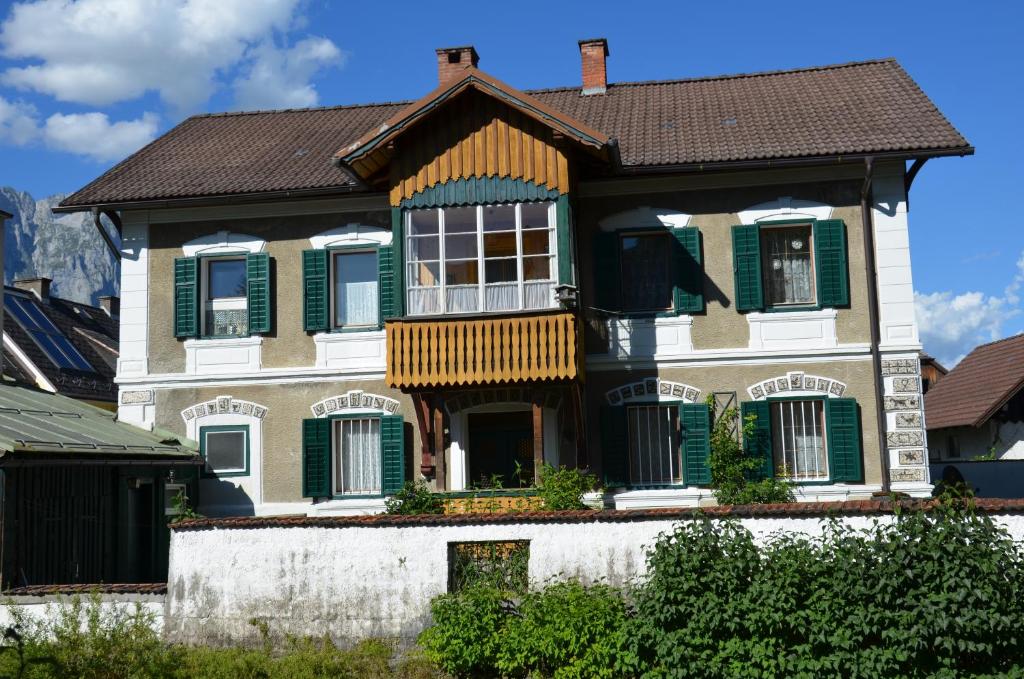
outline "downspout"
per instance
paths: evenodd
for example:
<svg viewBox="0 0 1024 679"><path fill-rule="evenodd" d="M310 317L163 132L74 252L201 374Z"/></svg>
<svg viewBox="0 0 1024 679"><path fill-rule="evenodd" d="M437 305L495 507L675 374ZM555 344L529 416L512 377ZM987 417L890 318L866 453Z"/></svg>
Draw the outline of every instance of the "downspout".
<svg viewBox="0 0 1024 679"><path fill-rule="evenodd" d="M101 218L101 210L95 206L92 210L93 219L95 227L103 239L108 249L116 260L120 263L121 255L119 248L115 245L106 228L102 223ZM115 224L119 228L119 220L116 216L116 213L104 212ZM120 234L120 227L118 231Z"/></svg>
<svg viewBox="0 0 1024 679"><path fill-rule="evenodd" d="M874 244L872 208L873 157L869 156L865 158L865 176L860 195L860 204L864 244L866 277L868 286L868 307L870 330L870 350L872 361L876 409L876 420L878 424L878 440L881 478L881 492L887 494L890 490L890 478L886 431L886 415L884 407L884 393L880 349L880 325L878 303L876 257Z"/></svg>

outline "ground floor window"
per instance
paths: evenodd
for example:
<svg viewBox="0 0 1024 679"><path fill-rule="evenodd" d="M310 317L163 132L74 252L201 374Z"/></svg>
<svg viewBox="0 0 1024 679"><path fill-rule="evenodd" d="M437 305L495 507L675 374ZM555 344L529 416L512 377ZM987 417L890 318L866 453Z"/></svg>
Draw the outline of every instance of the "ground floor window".
<svg viewBox="0 0 1024 679"><path fill-rule="evenodd" d="M773 425L772 430L774 462L777 474L795 481L816 481L829 479L828 458L826 443L824 405L823 400L791 400L776 402L771 405Z"/></svg>
<svg viewBox="0 0 1024 679"><path fill-rule="evenodd" d="M380 418L347 418L334 421L334 494L339 495L379 495L382 491L382 458Z"/></svg>
<svg viewBox="0 0 1024 679"><path fill-rule="evenodd" d="M249 428L245 425L233 425L229 426L209 426L199 428L200 452L206 464L205 470L207 474L221 476L244 475L249 473Z"/></svg>
<svg viewBox="0 0 1024 679"><path fill-rule="evenodd" d="M627 416L629 447L630 483L637 486L682 483L682 478L679 415L679 407L675 405L643 405L627 407Z"/></svg>

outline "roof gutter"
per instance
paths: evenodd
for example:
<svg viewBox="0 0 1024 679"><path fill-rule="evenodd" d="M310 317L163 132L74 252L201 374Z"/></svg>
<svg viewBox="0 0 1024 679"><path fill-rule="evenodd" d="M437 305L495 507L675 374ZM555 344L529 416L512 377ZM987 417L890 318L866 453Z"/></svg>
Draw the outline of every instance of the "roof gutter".
<svg viewBox="0 0 1024 679"><path fill-rule="evenodd" d="M864 159L864 180L860 194L860 207L865 256L866 279L868 286L868 309L870 332L870 351L873 369L873 379L875 402L875 417L877 424L878 442L881 482L881 493L889 494L891 487L886 430L887 419L884 407L884 388L881 365L879 307L877 287L877 269L874 243L872 209L872 189L874 166L874 158L869 156Z"/></svg>
<svg viewBox="0 0 1024 679"><path fill-rule="evenodd" d="M144 467L159 466L203 466L206 460L196 455L189 458L171 457L144 460L136 458L123 459L111 458L93 458L83 457L45 458L13 457L5 456L0 464L0 468L29 467L58 466L140 466Z"/></svg>
<svg viewBox="0 0 1024 679"><path fill-rule="evenodd" d="M337 186L324 188L226 194L196 197L100 203L90 203L53 207L52 213L73 213L97 209L104 213L116 210L180 208L214 206L244 202L257 203L288 199L318 198L341 194L347 194L363 191L359 186Z"/></svg>

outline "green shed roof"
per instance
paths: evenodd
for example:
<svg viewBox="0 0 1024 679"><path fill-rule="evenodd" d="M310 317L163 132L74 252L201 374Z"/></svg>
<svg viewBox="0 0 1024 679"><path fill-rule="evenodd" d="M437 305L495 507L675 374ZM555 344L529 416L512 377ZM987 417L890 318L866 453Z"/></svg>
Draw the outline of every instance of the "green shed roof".
<svg viewBox="0 0 1024 679"><path fill-rule="evenodd" d="M19 460L28 457L26 453L38 454L42 457L51 457L55 454L62 457L141 458L146 459L171 457L180 458L196 457L195 444L187 439L166 433L152 432L118 421L113 413L64 396L11 385L0 385L0 465L6 461L2 458L14 453Z"/></svg>

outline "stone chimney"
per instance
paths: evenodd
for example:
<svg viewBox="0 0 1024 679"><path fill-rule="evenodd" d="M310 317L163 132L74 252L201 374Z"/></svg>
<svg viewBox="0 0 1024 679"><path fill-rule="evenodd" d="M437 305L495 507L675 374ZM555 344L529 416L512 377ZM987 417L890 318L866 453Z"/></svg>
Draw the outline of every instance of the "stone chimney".
<svg viewBox="0 0 1024 679"><path fill-rule="evenodd" d="M40 302L48 302L50 294L49 290L52 279L45 277L39 277L13 281L13 286L21 290L33 293Z"/></svg>
<svg viewBox="0 0 1024 679"><path fill-rule="evenodd" d="M118 296L111 296L100 296L99 298L100 307L112 318L118 318L119 314L120 300Z"/></svg>
<svg viewBox="0 0 1024 679"><path fill-rule="evenodd" d="M609 55L608 44L605 38L579 40L582 65L582 95L605 94L607 87L606 59Z"/></svg>
<svg viewBox="0 0 1024 679"><path fill-rule="evenodd" d="M438 76L439 84L443 85L454 79L459 79L463 74L464 70L468 65L476 68L480 58L472 45L459 47L441 48L436 50L438 67Z"/></svg>

